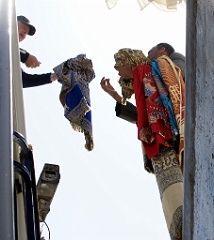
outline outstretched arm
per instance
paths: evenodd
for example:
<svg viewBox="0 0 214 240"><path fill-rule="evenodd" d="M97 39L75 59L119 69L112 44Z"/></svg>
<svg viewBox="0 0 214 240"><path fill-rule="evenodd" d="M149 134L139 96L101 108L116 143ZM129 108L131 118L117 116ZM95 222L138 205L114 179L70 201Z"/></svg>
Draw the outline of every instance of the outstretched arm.
<svg viewBox="0 0 214 240"><path fill-rule="evenodd" d="M55 73L35 74L29 74L22 71L22 76L23 88L35 87L38 86L51 83L59 78L57 76Z"/></svg>
<svg viewBox="0 0 214 240"><path fill-rule="evenodd" d="M136 124L137 118L137 110L135 106L131 103L127 101L126 104L126 105L121 104L122 102L122 98L113 87L110 83L110 79L105 79L107 78L103 77L100 84L101 84L102 89L107 93L114 99L115 99L117 103L115 108L116 116L129 122Z"/></svg>

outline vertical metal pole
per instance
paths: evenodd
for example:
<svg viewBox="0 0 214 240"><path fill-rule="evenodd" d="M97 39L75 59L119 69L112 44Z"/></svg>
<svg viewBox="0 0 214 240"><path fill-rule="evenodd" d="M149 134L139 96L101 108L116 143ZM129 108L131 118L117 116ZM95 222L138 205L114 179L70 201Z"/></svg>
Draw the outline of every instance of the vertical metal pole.
<svg viewBox="0 0 214 240"><path fill-rule="evenodd" d="M12 149L12 134L11 99L11 62L10 41L11 43L10 34L10 17L12 5L12 0L7 0L5 1L0 1L0 67L0 170L1 168L0 177L0 217L1 221L0 228L0 239L8 240L13 240L14 238L13 208L13 172Z"/></svg>

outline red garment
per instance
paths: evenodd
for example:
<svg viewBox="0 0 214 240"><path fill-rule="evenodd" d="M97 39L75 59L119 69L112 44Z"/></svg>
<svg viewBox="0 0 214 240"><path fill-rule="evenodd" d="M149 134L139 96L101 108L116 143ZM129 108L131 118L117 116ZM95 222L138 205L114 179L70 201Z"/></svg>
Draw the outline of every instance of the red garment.
<svg viewBox="0 0 214 240"><path fill-rule="evenodd" d="M135 96L138 115L137 125L138 129L138 137L143 143L144 148L147 155L149 159L150 159L159 153L160 147L162 145L169 147L173 147L173 139L170 125L168 121L168 116L162 103L154 80L151 73L152 71L151 66L146 64L142 64L137 66L133 71L134 85L134 90Z"/></svg>

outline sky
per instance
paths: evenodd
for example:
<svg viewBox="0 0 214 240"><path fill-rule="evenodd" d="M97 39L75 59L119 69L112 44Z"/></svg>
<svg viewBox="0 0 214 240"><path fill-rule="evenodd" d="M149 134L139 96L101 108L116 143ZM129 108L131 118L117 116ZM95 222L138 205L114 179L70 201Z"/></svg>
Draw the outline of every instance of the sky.
<svg viewBox="0 0 214 240"><path fill-rule="evenodd" d="M186 15L186 9L179 7L176 12L166 12L158 10L151 4L141 11L136 0L118 0L118 4L112 9L108 9L104 0L15 0L16 14L26 16L37 29L35 36L28 36L19 46L37 57L42 63L38 69L28 69L21 63L21 67L28 73L35 74L53 72L53 68L68 59L75 57L79 54L86 54L86 57L92 60L96 76L90 84L90 89L94 145L94 149L90 152L84 148L85 140L83 134L73 130L64 115L63 108L59 100L61 86L58 82L38 87L23 89L27 142L33 146L36 175L38 179L45 163L56 164L60 166L61 179L51 205L51 210L46 219L47 224L50 230L51 240L169 240L169 236L154 175L147 173L144 169L140 142L137 138L137 129L135 125L118 118L114 115L115 101L100 88L100 81L103 76L110 78L113 86L120 92L118 81L118 74L114 68L114 60L113 55L121 48L127 47L141 50L146 54L154 46L160 42L168 42L178 51L185 55ZM42 235L48 240L48 231L45 225L41 224ZM130 100L134 103L134 97Z"/></svg>

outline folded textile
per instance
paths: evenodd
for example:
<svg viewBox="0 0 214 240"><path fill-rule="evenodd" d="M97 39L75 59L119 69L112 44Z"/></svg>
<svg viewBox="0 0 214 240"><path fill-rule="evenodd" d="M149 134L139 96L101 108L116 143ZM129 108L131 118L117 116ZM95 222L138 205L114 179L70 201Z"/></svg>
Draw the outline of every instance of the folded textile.
<svg viewBox="0 0 214 240"><path fill-rule="evenodd" d="M58 77L58 81L62 84L61 91L59 96L61 104L64 108L64 115L70 122L74 130L84 133L86 142L85 147L89 151L93 150L94 145L92 133L91 105L90 98L90 91L89 84L95 77L95 73L93 69L93 65L91 60L86 58L86 54L79 54L75 58L71 58L57 66L53 69Z"/></svg>

